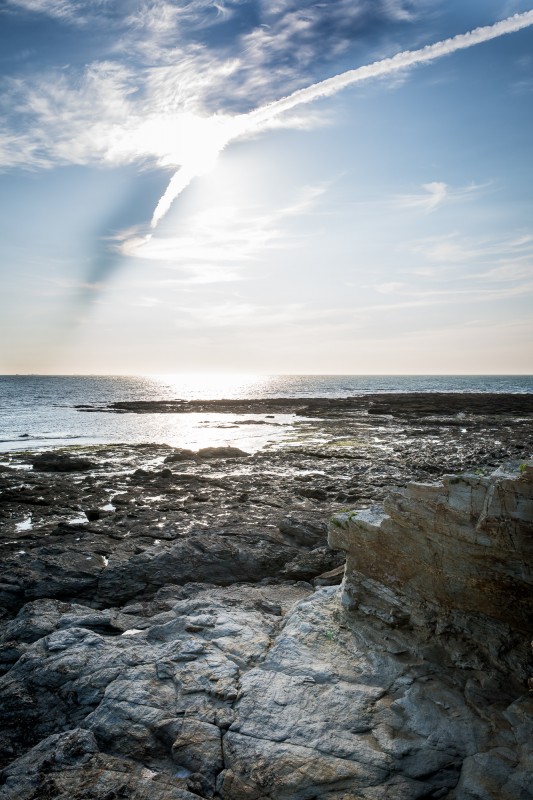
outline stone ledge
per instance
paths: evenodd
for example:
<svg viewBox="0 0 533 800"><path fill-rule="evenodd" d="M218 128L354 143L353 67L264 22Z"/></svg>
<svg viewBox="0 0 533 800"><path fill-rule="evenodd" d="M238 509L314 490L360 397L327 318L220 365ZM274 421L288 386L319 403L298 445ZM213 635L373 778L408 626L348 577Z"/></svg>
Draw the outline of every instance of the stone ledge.
<svg viewBox="0 0 533 800"><path fill-rule="evenodd" d="M444 613L488 618L520 634L529 633L533 616L533 460L523 464L507 464L488 475L473 473L444 477L441 482L432 484L409 484L406 489L388 496L382 507L338 514L332 518L329 529L329 543L331 547L345 551L347 558L341 598L345 606L359 608L394 623L425 624Z"/></svg>

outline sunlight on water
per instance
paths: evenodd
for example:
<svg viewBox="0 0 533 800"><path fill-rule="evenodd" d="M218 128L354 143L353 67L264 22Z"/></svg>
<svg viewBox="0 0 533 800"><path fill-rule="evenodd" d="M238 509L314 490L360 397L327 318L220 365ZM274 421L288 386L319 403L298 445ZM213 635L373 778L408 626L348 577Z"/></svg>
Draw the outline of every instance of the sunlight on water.
<svg viewBox="0 0 533 800"><path fill-rule="evenodd" d="M275 376L252 374L205 373L201 374L192 374L158 375L147 375L145 379L154 381L165 394L174 392L175 398L200 399L228 399L262 397L275 382Z"/></svg>
<svg viewBox="0 0 533 800"><path fill-rule="evenodd" d="M194 449L206 446L234 445L252 453L269 445L287 444L296 418L301 423L303 417L290 414L224 413L211 412L118 414L104 412L105 407L117 401L145 401L292 398L302 400L311 397L334 398L385 392L508 392L533 393L533 378L528 376L414 376L209 374L196 374L117 376L0 376L0 451L48 448L106 443L161 443ZM94 411L78 410L78 406L91 407Z"/></svg>

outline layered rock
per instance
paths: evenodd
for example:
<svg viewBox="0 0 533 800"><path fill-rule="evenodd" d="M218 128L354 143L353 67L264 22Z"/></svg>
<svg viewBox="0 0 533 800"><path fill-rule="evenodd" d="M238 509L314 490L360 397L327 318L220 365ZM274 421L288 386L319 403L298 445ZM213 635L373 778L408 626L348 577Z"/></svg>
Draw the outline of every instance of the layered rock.
<svg viewBox="0 0 533 800"><path fill-rule="evenodd" d="M429 484L414 483L386 498L384 506L336 515L332 520L329 539L331 546L346 551L347 561L341 597L344 605L366 612L394 625L428 626L436 630L455 628L462 631L497 658L502 655L502 641L516 656L515 670L520 671L523 648L513 646L520 638L525 643L530 632L533 618L533 464L506 465L488 475L473 473L445 477L441 482Z"/></svg>
<svg viewBox="0 0 533 800"><path fill-rule="evenodd" d="M420 678L389 707L401 710L405 727L397 730L394 747L401 748L407 729L428 736L425 754L430 762L435 755L433 745L438 738L437 752L444 748L455 754L458 780L453 792L441 795L459 800L525 799L533 796L529 779L533 766L533 699L527 693L527 685L533 688L530 643L533 620L533 462L506 465L486 476L481 471L446 477L435 484L409 484L404 490L390 494L381 507L335 515L330 526L329 544L346 552L347 560L340 598L349 618L364 620L362 629L388 630L383 639L402 643L396 654L428 666L440 658L440 666L430 678ZM431 683L432 702L440 706L440 716L426 706L427 680Z"/></svg>

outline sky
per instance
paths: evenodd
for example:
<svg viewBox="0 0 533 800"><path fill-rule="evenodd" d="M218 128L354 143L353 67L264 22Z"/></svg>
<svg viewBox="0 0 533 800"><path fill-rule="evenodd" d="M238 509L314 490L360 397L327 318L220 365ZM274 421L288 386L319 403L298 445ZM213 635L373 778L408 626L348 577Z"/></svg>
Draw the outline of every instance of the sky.
<svg viewBox="0 0 533 800"><path fill-rule="evenodd" d="M533 158L533 2L527 0L175 0L0 0L0 373L87 374L185 373L420 374L533 374Z"/></svg>

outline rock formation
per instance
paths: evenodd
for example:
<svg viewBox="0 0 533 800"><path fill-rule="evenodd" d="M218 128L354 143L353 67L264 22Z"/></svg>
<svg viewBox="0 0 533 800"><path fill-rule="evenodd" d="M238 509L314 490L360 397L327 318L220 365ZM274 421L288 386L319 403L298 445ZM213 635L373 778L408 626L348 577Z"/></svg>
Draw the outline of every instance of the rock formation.
<svg viewBox="0 0 533 800"><path fill-rule="evenodd" d="M506 465L489 475L477 473L445 477L442 482L429 484L411 483L405 490L391 493L381 507L336 515L331 523L329 540L331 547L346 551L347 561L342 593L342 604L375 616L394 625L409 625L440 629L454 627L472 637L497 660L502 657L501 639L508 642L514 655L520 655L513 644L521 638L526 642L533 620L533 465ZM519 659L512 669L516 675L522 663Z"/></svg>
<svg viewBox="0 0 533 800"><path fill-rule="evenodd" d="M533 701L528 693L533 522L533 464L507 466L487 475L480 470L430 484L413 483L388 495L383 507L335 514L330 527L330 545L348 557L343 584L335 587L338 554L327 549L319 499L305 496L301 506L278 506L286 477L251 477L255 459L200 465L181 452L188 471L143 469L114 477L104 463L100 473L28 473L22 486L14 470L3 475L6 508L17 510L30 501L36 530L19 529L23 550L8 540L13 566L4 568L5 619L1 633L1 743L5 767L0 778L1 800L198 800L532 800ZM64 506L77 513L81 495L94 521L61 525L45 502L47 485L60 492ZM109 509L102 500L118 480L121 485ZM206 506L204 527L194 516ZM251 513L249 495L257 499ZM332 477L320 477L328 488Z"/></svg>
<svg viewBox="0 0 533 800"><path fill-rule="evenodd" d="M508 464L490 474L474 473L446 477L437 484L409 484L405 490L390 494L381 507L336 515L331 522L329 544L346 552L347 560L341 592L341 604L368 624L381 624L385 639L402 640L405 660L440 661L433 677L431 692L445 690L449 697L441 702L429 698L423 682L415 681L412 688L390 705L402 708L403 734L399 729L395 744L399 748L403 736L407 741L420 724L429 736L423 758L431 758L432 750L453 752L459 780L450 798L530 798L533 794L531 779L533 763L533 700L525 693L528 682L533 689L530 643L533 615L533 463ZM460 730L464 723L473 735L467 742ZM436 714L435 703L442 707Z"/></svg>

